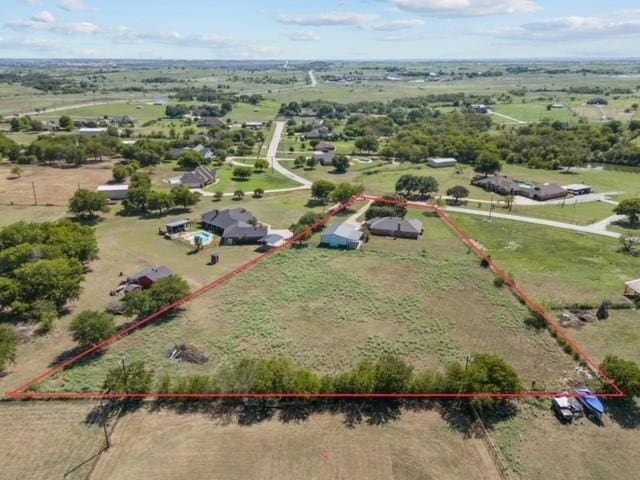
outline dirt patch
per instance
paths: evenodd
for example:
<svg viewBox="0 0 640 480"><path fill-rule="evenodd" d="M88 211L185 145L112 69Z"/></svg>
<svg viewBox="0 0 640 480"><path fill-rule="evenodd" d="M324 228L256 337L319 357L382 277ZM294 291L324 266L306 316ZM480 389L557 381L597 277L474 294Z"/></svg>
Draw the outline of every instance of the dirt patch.
<svg viewBox="0 0 640 480"><path fill-rule="evenodd" d="M112 165L107 162L74 168L59 168L35 166L22 166L23 172L20 177L16 178L10 173L11 167L0 167L0 204L31 205L66 205L69 199L78 188L83 188L94 190L99 186L109 181L112 177Z"/></svg>

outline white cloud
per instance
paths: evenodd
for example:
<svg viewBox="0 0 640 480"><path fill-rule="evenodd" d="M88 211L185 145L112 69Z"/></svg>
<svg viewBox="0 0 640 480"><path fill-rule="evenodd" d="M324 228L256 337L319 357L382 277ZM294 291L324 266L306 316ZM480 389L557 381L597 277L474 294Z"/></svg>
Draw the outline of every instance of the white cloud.
<svg viewBox="0 0 640 480"><path fill-rule="evenodd" d="M640 36L640 19L635 18L627 19L615 17L592 17L571 16L549 19L525 24L515 27L508 27L484 31L473 31L472 33L516 40L528 41L532 40L543 41L598 39L604 37L611 37Z"/></svg>
<svg viewBox="0 0 640 480"><path fill-rule="evenodd" d="M56 33L69 35L76 34L93 34L101 32L100 26L90 22L81 22L63 23L59 22L53 14L46 10L35 14L26 20L13 20L6 22L7 26L15 30L23 30L48 31Z"/></svg>
<svg viewBox="0 0 640 480"><path fill-rule="evenodd" d="M467 17L488 16L504 14L527 13L536 12L543 8L534 0L391 0L394 5L400 9L429 16L442 17Z"/></svg>
<svg viewBox="0 0 640 480"><path fill-rule="evenodd" d="M292 32L285 34L291 41L302 42L315 42L320 41L320 36L315 32L307 30L309 31L298 31Z"/></svg>
<svg viewBox="0 0 640 480"><path fill-rule="evenodd" d="M171 45L190 47L226 47L238 44L233 38L223 36L208 34L201 34L189 35L176 32L142 31L122 26L107 32L116 43L131 43L131 44L148 42Z"/></svg>
<svg viewBox="0 0 640 480"><path fill-rule="evenodd" d="M61 9L68 11L72 11L76 12L85 11L87 8L85 0L59 0L58 5Z"/></svg>
<svg viewBox="0 0 640 480"><path fill-rule="evenodd" d="M420 19L398 20L385 20L379 15L375 14L348 12L329 12L329 13L313 15L290 15L282 14L276 15L275 19L279 22L285 24L305 26L353 26L360 29L367 30L398 30L416 28L422 27L425 22Z"/></svg>
<svg viewBox="0 0 640 480"><path fill-rule="evenodd" d="M37 5L41 3L41 0L21 0L21 2L27 5L33 6Z"/></svg>

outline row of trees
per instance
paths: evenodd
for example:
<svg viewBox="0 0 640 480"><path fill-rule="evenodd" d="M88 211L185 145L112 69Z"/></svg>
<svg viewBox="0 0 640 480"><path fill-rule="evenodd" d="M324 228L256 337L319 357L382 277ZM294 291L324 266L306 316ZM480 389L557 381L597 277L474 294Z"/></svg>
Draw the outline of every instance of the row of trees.
<svg viewBox="0 0 640 480"><path fill-rule="evenodd" d="M85 265L98 257L98 248L94 231L88 227L65 220L57 222L40 224L21 222L11 225L0 230L0 318L38 323L44 331L48 330L69 301L79 298Z"/></svg>
<svg viewBox="0 0 640 480"><path fill-rule="evenodd" d="M105 390L116 393L266 393L287 394L300 393L315 394L324 393L353 394L453 393L516 393L523 390L523 385L514 369L498 356L490 354L476 354L466 367L458 362L449 364L444 373L431 371L415 372L413 367L398 358L388 357L376 361L366 360L362 361L349 371L335 375L319 376L309 370L296 366L289 360L280 358L268 359L243 359L224 369L214 376L172 377L167 374L154 381L153 371L140 361L128 365L115 367L109 371L104 383ZM486 406L497 402L483 401Z"/></svg>
<svg viewBox="0 0 640 480"><path fill-rule="evenodd" d="M186 209L196 204L201 200L201 196L184 186L177 186L168 191L156 191L151 189L151 179L148 173L137 171L130 177L130 186L127 198L123 203L126 212L131 213L145 213L150 211L162 213L177 206Z"/></svg>
<svg viewBox="0 0 640 480"><path fill-rule="evenodd" d="M311 191L312 198L322 204L326 204L328 200L338 203L343 203L355 196L360 195L364 192L364 187L360 185L345 183L335 184L326 180L318 180L312 184Z"/></svg>

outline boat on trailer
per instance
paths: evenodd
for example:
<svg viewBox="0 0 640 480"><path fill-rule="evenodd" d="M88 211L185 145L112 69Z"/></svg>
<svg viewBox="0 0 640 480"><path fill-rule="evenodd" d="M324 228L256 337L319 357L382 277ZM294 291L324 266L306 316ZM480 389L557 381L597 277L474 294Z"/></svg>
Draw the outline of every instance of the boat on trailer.
<svg viewBox="0 0 640 480"><path fill-rule="evenodd" d="M592 414L598 418L601 418L605 411L604 406L598 397L593 394L590 390L586 389L577 389L576 392L577 393L579 402L583 405L586 411Z"/></svg>

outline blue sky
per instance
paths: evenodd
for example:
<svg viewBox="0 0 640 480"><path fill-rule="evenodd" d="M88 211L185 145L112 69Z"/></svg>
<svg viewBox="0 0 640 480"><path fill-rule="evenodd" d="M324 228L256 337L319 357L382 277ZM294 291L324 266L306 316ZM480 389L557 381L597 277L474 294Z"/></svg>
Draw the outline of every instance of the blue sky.
<svg viewBox="0 0 640 480"><path fill-rule="evenodd" d="M640 54L640 4L636 0L266 0L1 0L0 23L0 58L67 58L71 57L198 59L426 59L568 57L632 57Z"/></svg>

